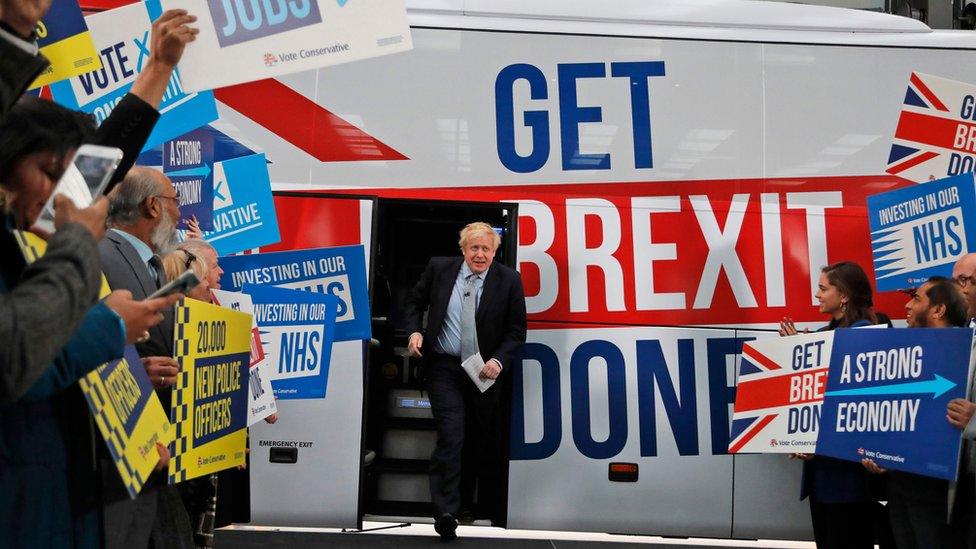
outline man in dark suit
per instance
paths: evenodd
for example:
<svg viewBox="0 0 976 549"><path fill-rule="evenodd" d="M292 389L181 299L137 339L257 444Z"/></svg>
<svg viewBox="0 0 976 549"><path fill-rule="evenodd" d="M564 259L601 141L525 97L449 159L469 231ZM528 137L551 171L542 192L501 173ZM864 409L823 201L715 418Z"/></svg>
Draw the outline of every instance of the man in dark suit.
<svg viewBox="0 0 976 549"><path fill-rule="evenodd" d="M869 459L861 460L865 467L874 474L887 473L888 509L893 535L898 548L960 548L973 547L971 536L974 484L970 448L967 442L966 429L975 406L968 399L953 399L948 405L946 419L963 433L964 442L959 474L959 492L951 495L949 481L897 471L888 472ZM968 309L966 299L958 285L951 279L937 276L931 278L913 292L905 306L907 325L912 328L940 328L963 327L968 323Z"/></svg>
<svg viewBox="0 0 976 549"><path fill-rule="evenodd" d="M176 223L179 218L178 195L170 180L160 172L147 168L136 167L131 170L112 195L108 218L110 228L99 245L103 271L112 289L128 289L135 299L144 299L166 282L160 257L176 246ZM151 539L153 546L192 546L189 519L174 488L162 482L148 484L135 500L130 500L117 476L107 469L103 483L106 504L104 520L107 547L147 547ZM179 370L173 355L173 309L164 312L163 322L148 331L136 347L165 410L169 410L172 387Z"/></svg>
<svg viewBox="0 0 976 549"><path fill-rule="evenodd" d="M461 363L477 353L485 363L479 375L483 379L496 380L509 369L526 337L526 315L524 294L519 274L508 266L492 263L501 239L489 224L476 221L461 230L459 243L463 257L437 257L430 260L421 278L407 298L405 316L409 336L408 351L412 356L425 358L425 378L437 430L437 444L431 459L430 484L436 530L444 539L454 539L457 525L456 517L464 504L470 505L476 480L481 508L491 508L499 481L500 449L498 413L500 388L497 383L482 393L461 367ZM427 328L422 332L421 321L426 310L428 314Z"/></svg>

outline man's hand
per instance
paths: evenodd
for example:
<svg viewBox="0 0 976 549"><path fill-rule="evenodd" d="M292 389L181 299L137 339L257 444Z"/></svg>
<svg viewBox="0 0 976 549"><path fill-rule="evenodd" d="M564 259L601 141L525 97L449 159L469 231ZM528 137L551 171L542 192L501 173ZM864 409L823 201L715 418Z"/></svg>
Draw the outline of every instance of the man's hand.
<svg viewBox="0 0 976 549"><path fill-rule="evenodd" d="M173 357L160 356L143 357L142 361L150 380L155 388L162 388L172 386L176 380L176 376L179 372L179 365Z"/></svg>
<svg viewBox="0 0 976 549"><path fill-rule="evenodd" d="M187 10L175 9L166 11L153 23L150 50L150 63L158 63L165 67L172 69L177 65L183 54L186 44L195 40L200 29L187 26L196 21L197 17L188 14Z"/></svg>
<svg viewBox="0 0 976 549"><path fill-rule="evenodd" d="M409 356L418 358L422 356L420 349L423 344L423 338L422 334L418 332L414 332L409 336L407 350Z"/></svg>
<svg viewBox="0 0 976 549"><path fill-rule="evenodd" d="M152 25L152 34L150 40L150 57L130 89L130 93L138 97L154 108L158 109L171 78L174 68L181 58L187 43L195 40L198 29L189 27L188 23L196 22L196 17L188 15L185 10L167 10Z"/></svg>
<svg viewBox="0 0 976 549"><path fill-rule="evenodd" d="M956 398L949 402L947 409L947 420L955 427L961 430L965 429L971 419L976 411L976 404L964 399Z"/></svg>
<svg viewBox="0 0 976 549"><path fill-rule="evenodd" d="M887 472L887 470L879 466L871 459L867 458L861 460L862 465L872 474L883 474Z"/></svg>
<svg viewBox="0 0 976 549"><path fill-rule="evenodd" d="M166 468L170 460L170 454L167 447L161 443L157 442L156 445L157 452L159 453L160 458L157 464L154 469L156 471L160 471Z"/></svg>
<svg viewBox="0 0 976 549"><path fill-rule="evenodd" d="M278 418L278 414L277 413L273 413L264 418L264 421L269 424L274 424L277 422Z"/></svg>
<svg viewBox="0 0 976 549"><path fill-rule="evenodd" d="M96 242L101 240L104 236L109 202L105 197L100 197L89 207L82 209L78 209L71 200L61 194L54 197L55 219L55 227L59 228L65 224L71 222L79 223L91 233Z"/></svg>
<svg viewBox="0 0 976 549"><path fill-rule="evenodd" d="M162 311L173 307L178 300L183 297L181 293L147 300L134 300L129 290L117 290L108 295L104 301L106 305L120 316L125 323L127 343L131 344L148 339L148 330L163 320Z"/></svg>
<svg viewBox="0 0 976 549"><path fill-rule="evenodd" d="M790 453L790 459L796 459L806 461L812 460L815 456L814 454L806 453Z"/></svg>
<svg viewBox="0 0 976 549"><path fill-rule="evenodd" d="M22 38L30 36L35 29L38 22L43 18L51 4L52 0L0 0L0 20L8 24Z"/></svg>
<svg viewBox="0 0 976 549"><path fill-rule="evenodd" d="M484 367L480 373L480 377L483 379L497 379L502 370L500 363L495 359L493 358L486 362Z"/></svg>

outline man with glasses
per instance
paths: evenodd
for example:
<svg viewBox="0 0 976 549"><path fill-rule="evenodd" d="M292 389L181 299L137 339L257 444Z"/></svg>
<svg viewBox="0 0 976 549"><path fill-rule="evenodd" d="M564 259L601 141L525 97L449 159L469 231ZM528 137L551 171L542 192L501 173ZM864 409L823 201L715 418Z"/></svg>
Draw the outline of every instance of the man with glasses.
<svg viewBox="0 0 976 549"><path fill-rule="evenodd" d="M973 320L976 315L976 253L969 253L960 258L954 265L952 273L952 277L959 285L966 299L968 310L968 324L973 327Z"/></svg>
<svg viewBox="0 0 976 549"><path fill-rule="evenodd" d="M143 299L167 282L161 257L174 250L178 242L176 225L180 216L178 195L171 181L159 171L142 167L131 169L112 194L108 216L109 229L98 247L105 275L112 289L128 289L135 299ZM117 474L103 478L104 528L107 548L142 547L159 545L192 547L191 529L188 516L174 487L167 486L165 477L150 480L135 500L130 500ZM172 388L179 372L177 363L173 356L173 309L164 312L164 320L149 331L145 340L135 345L165 410L169 410Z"/></svg>

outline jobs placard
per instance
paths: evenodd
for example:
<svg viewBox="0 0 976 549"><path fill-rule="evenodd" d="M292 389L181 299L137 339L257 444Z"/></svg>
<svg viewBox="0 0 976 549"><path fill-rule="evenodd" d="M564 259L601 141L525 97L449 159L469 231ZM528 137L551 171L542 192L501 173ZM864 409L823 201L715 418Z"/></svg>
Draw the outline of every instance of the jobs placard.
<svg viewBox="0 0 976 549"><path fill-rule="evenodd" d="M961 433L946 418L948 402L965 396L972 352L973 329L964 328L906 329L879 330L836 330L816 450L817 454L853 461L869 458L884 468L952 480L956 475Z"/></svg>
<svg viewBox="0 0 976 549"><path fill-rule="evenodd" d="M199 36L187 47L180 64L183 84L187 90L205 90L409 50L413 48L403 0L162 0L165 9L185 9L198 17Z"/></svg>
<svg viewBox="0 0 976 549"><path fill-rule="evenodd" d="M247 432L248 378L251 350L252 316L193 299L184 299L176 310L174 332L174 355L181 368L173 391L171 420L175 427L175 440L169 468L169 483L173 484L244 464Z"/></svg>

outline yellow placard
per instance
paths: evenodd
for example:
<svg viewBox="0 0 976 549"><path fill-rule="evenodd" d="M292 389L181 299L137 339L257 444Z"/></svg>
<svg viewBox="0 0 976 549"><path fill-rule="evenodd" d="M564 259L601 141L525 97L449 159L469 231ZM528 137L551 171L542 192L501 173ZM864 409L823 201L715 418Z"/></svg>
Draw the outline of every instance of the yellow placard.
<svg viewBox="0 0 976 549"><path fill-rule="evenodd" d="M170 444L173 439L173 429L134 347L128 346L122 359L102 365L79 380L79 384L129 495L134 499L159 461L155 443ZM30 263L40 258L46 250L46 242L32 233L15 231L15 237L27 262ZM105 297L111 291L103 275L100 296Z"/></svg>
<svg viewBox="0 0 976 549"><path fill-rule="evenodd" d="M177 305L175 319L174 355L181 368L172 396L171 420L175 427L174 453L169 468L169 483L173 484L209 474L245 463L248 376L252 319L251 315L188 298Z"/></svg>
<svg viewBox="0 0 976 549"><path fill-rule="evenodd" d="M84 17L76 0L54 0L43 19L39 22L36 30L41 54L50 61L50 66L29 87L33 89L102 68L101 60L85 21Z"/></svg>

